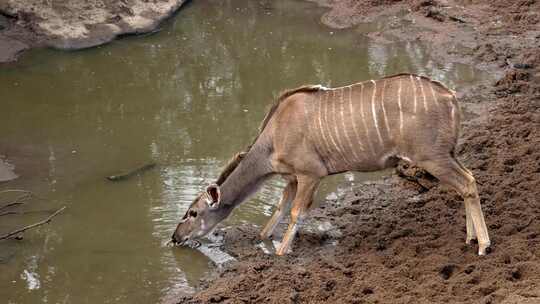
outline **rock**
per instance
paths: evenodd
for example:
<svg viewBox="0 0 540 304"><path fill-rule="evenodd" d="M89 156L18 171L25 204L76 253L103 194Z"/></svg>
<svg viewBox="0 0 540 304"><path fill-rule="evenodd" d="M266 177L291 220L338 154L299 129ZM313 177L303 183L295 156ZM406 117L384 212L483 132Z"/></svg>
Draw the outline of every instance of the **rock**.
<svg viewBox="0 0 540 304"><path fill-rule="evenodd" d="M76 49L89 47L102 44L112 40L119 35L144 33L152 30L164 19L170 16L183 4L184 0L168 0L157 2L153 2L137 0L126 4L117 4L113 1L108 1L104 8L92 6L86 13L81 15L82 18L72 18L71 13L78 11L84 2L74 1L65 5L65 11L39 12L46 17L41 21L37 21L39 26L47 36L57 38L50 40L49 45L53 47L65 49ZM26 9L21 6L21 10Z"/></svg>
<svg viewBox="0 0 540 304"><path fill-rule="evenodd" d="M0 13L17 16L17 23L9 28L11 42L0 34L0 62L14 61L20 52L30 47L39 47L46 46L59 49L73 50L97 46L112 41L119 35L147 33L153 31L158 26L160 22L169 17L183 5L186 0L162 0L158 1L136 0L123 2L114 0L92 1L77 0L61 1L54 5L50 5L49 1L33 0L23 0L19 1L8 1L7 5L0 2ZM0 30L8 25L10 21L4 16L0 15Z"/></svg>

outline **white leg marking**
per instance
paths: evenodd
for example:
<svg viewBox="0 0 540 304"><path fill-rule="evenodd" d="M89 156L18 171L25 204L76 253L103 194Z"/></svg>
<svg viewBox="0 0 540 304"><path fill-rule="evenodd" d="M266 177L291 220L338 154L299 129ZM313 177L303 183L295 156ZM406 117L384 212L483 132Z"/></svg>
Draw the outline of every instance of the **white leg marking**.
<svg viewBox="0 0 540 304"><path fill-rule="evenodd" d="M401 93L402 87L401 78L399 78L398 83L398 103L400 124L400 138L403 138L403 113L401 99Z"/></svg>
<svg viewBox="0 0 540 304"><path fill-rule="evenodd" d="M476 233L472 219L470 208L470 201L466 200L465 199L464 206L465 204L466 224L466 244L471 244L471 240L476 239Z"/></svg>
<svg viewBox="0 0 540 304"><path fill-rule="evenodd" d="M376 111L375 106L376 86L376 82L373 80L370 81L373 83L373 91L371 103L372 115L374 123L374 125L376 129L379 141L382 147L383 143L383 140L379 129Z"/></svg>
<svg viewBox="0 0 540 304"><path fill-rule="evenodd" d="M353 114L352 93L352 87L349 87L349 104L350 118L352 122L352 125L353 131L357 139L361 138L360 137L358 133L356 123L356 119ZM352 141L348 135L348 133L346 133L349 141L351 145L351 149L352 149L358 162L360 159L357 153ZM361 142L361 141L358 140L358 146L359 144L361 150L363 151L365 150Z"/></svg>
<svg viewBox="0 0 540 304"><path fill-rule="evenodd" d="M414 79L412 75L410 77L413 89L413 98L414 104L413 113L416 114L417 108L417 100L416 87Z"/></svg>
<svg viewBox="0 0 540 304"><path fill-rule="evenodd" d="M422 96L423 96L423 100L424 110L427 112L429 109L427 103L425 94L424 89L423 87L421 78L417 77L417 78L419 82L420 87Z"/></svg>
<svg viewBox="0 0 540 304"><path fill-rule="evenodd" d="M383 113L383 116L384 120L388 135L390 139L392 138L386 112L385 108L384 95L386 84L386 80L383 80L383 88L381 94L381 101Z"/></svg>

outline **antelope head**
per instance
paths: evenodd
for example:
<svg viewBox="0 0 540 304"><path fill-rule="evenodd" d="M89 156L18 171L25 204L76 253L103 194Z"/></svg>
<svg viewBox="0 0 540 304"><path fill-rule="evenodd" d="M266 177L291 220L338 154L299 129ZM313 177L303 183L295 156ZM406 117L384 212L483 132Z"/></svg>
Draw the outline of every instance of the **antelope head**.
<svg viewBox="0 0 540 304"><path fill-rule="evenodd" d="M222 204L220 187L216 184L210 184L202 194L201 192L190 206L181 220L172 236L171 241L174 244L183 245L206 235L220 222L227 217L232 210L228 205Z"/></svg>

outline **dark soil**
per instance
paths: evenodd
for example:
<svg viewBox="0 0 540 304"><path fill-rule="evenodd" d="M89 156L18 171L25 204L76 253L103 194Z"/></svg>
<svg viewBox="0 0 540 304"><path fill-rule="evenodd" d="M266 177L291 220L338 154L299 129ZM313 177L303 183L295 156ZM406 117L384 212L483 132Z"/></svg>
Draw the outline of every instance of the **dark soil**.
<svg viewBox="0 0 540 304"><path fill-rule="evenodd" d="M492 240L492 252L479 258L476 245L466 245L464 207L458 194L442 186L426 187L395 176L379 182L362 185L335 201L328 201L310 212L310 219L296 239L293 252L285 257L264 254L258 246L258 229L246 226L226 230L224 249L237 258L238 262L220 272L214 279L203 281L199 293L178 298L178 303L540 303L540 5L540 1L529 0L509 1L505 0L445 1L340 0L322 3L331 9L321 20L329 26L343 28L390 12L407 11L400 18L414 21L415 29L389 26L379 33L407 40L416 39L433 43L432 52L444 60L458 60L473 63L505 76L491 86L479 86L468 92L460 92L462 103L482 103L488 110L486 116L464 125L460 144L457 150L458 157L472 170L477 180L483 207ZM330 222L335 229L321 231L315 228L322 222ZM447 47L462 43L466 48Z"/></svg>

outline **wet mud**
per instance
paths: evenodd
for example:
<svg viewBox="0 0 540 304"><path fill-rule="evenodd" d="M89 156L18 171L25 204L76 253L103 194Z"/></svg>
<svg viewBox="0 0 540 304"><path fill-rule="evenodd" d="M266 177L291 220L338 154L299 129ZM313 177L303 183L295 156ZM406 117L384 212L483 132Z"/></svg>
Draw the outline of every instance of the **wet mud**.
<svg viewBox="0 0 540 304"><path fill-rule="evenodd" d="M328 200L310 212L310 216L297 237L291 255L280 257L266 253L272 244L262 243L258 237L260 228L247 225L228 228L220 232L224 235L223 250L238 260L201 282L198 292L192 295L178 295L176 303L540 303L540 142L540 3L536 1L423 1L348 0L344 1L317 1L330 9L320 20L332 28L343 28L392 14L394 22L368 35L374 37L431 42L433 54L442 60L468 62L500 75L500 79L491 85L479 85L466 92L457 91L462 104L485 109L481 116L463 125L460 143L456 151L459 159L473 172L477 180L482 204L492 241L492 250L487 256L478 257L476 245L465 245L465 218L462 200L457 193L432 181L417 183L414 178L403 178L396 174L381 181L363 184L335 200ZM423 177L416 168L403 168L402 172Z"/></svg>

